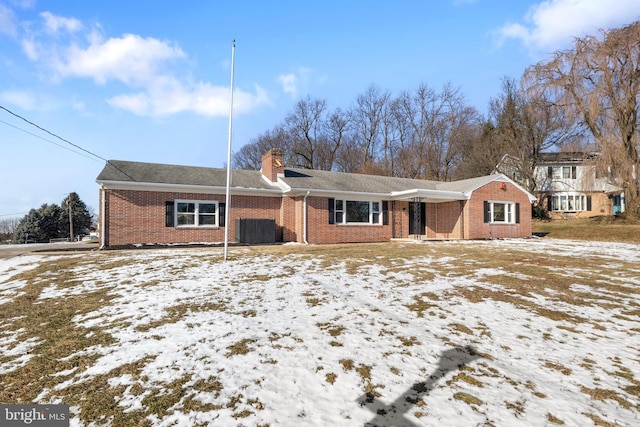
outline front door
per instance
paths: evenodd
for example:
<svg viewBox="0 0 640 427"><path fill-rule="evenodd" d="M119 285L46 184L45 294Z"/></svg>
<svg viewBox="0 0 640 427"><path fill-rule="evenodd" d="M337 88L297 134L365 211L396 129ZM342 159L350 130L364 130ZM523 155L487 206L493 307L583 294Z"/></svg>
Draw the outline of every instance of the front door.
<svg viewBox="0 0 640 427"><path fill-rule="evenodd" d="M422 202L409 202L409 235L425 235L426 213L426 204Z"/></svg>
<svg viewBox="0 0 640 427"><path fill-rule="evenodd" d="M621 195L615 195L613 198L613 215L618 215L622 213L622 199Z"/></svg>

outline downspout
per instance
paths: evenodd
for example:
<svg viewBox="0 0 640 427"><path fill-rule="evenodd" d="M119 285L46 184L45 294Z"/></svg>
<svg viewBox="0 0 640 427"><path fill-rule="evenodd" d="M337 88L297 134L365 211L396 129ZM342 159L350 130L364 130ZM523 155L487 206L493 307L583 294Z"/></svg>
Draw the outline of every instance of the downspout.
<svg viewBox="0 0 640 427"><path fill-rule="evenodd" d="M100 186L101 196L102 194L101 201L100 216L101 228L100 245L99 250L105 249L106 233L106 213L105 209L106 205L106 194L103 183Z"/></svg>
<svg viewBox="0 0 640 427"><path fill-rule="evenodd" d="M307 199L310 193L308 190L304 197L303 202L303 242L308 245L309 244L307 240Z"/></svg>
<svg viewBox="0 0 640 427"><path fill-rule="evenodd" d="M435 203L435 239L438 239L438 204L440 203Z"/></svg>

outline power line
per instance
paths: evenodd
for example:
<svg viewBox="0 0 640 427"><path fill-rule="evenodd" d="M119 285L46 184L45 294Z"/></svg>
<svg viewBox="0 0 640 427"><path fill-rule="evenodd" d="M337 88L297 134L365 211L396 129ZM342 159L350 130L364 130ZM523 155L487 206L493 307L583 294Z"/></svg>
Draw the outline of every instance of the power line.
<svg viewBox="0 0 640 427"><path fill-rule="evenodd" d="M98 160L83 153L74 150L63 145L50 140L34 133L28 131L12 124L4 121L0 119L0 123L2 123L13 128L30 135L50 143L59 147L66 150L84 157L94 161L98 161Z"/></svg>
<svg viewBox="0 0 640 427"><path fill-rule="evenodd" d="M48 134L78 149L92 156L104 161L126 176L133 181L137 181L135 179L111 162L107 159L88 150L64 138L44 128L20 115L16 113L1 105L0 104L0 109L1 109L18 118ZM81 155L81 153L76 153Z"/></svg>
<svg viewBox="0 0 640 427"><path fill-rule="evenodd" d="M66 139L40 126L35 123L12 111L8 109L1 105L0 104L0 109L7 111L10 114L47 133L54 137L59 139L64 142L70 145L104 161L108 163L108 160L90 151L83 148L78 145L73 143Z"/></svg>
<svg viewBox="0 0 640 427"><path fill-rule="evenodd" d="M28 213L29 212L15 212L17 213L1 214L0 213L0 217L9 216L20 215L24 215Z"/></svg>

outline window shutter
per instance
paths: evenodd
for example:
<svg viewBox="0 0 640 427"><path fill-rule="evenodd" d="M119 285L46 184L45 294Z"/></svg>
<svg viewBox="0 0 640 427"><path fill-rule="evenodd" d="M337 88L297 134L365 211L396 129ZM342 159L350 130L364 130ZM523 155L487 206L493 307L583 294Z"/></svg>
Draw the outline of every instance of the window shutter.
<svg viewBox="0 0 640 427"><path fill-rule="evenodd" d="M520 203L516 203L515 206L515 221L516 223L520 223Z"/></svg>
<svg viewBox="0 0 640 427"><path fill-rule="evenodd" d="M490 223L491 221L491 217L490 206L488 201L484 201L484 223Z"/></svg>
<svg viewBox="0 0 640 427"><path fill-rule="evenodd" d="M226 203L219 203L218 208L219 206L219 210L218 217L219 227L225 227Z"/></svg>
<svg viewBox="0 0 640 427"><path fill-rule="evenodd" d="M585 210L590 211L592 210L592 199L590 195L587 195L586 199L587 209Z"/></svg>
<svg viewBox="0 0 640 427"><path fill-rule="evenodd" d="M334 224L335 222L335 199L333 198L329 198L328 201L328 223L330 224Z"/></svg>
<svg viewBox="0 0 640 427"><path fill-rule="evenodd" d="M547 195L547 210L549 211L553 211L553 197L549 195L548 197Z"/></svg>
<svg viewBox="0 0 640 427"><path fill-rule="evenodd" d="M571 172L572 174L572 179L576 179L577 177L577 168L576 166L572 166Z"/></svg>
<svg viewBox="0 0 640 427"><path fill-rule="evenodd" d="M389 222L388 201L382 201L382 202L383 225L387 225L390 223Z"/></svg>
<svg viewBox="0 0 640 427"><path fill-rule="evenodd" d="M550 166L548 166L547 171L547 175L548 179L552 179L553 175L553 168Z"/></svg>
<svg viewBox="0 0 640 427"><path fill-rule="evenodd" d="M174 206L175 206L173 201L166 201L165 204L165 226L168 227L174 227Z"/></svg>

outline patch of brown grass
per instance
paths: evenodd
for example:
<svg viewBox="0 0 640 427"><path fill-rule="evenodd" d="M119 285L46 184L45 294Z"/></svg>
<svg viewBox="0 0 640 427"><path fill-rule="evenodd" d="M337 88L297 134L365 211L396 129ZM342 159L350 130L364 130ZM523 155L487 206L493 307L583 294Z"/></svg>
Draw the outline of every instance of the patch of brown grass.
<svg viewBox="0 0 640 427"><path fill-rule="evenodd" d="M566 423L560 419L556 417L552 414L551 413L547 413L547 420L552 423L558 425L563 425Z"/></svg>
<svg viewBox="0 0 640 427"><path fill-rule="evenodd" d="M243 339L236 342L226 347L228 351L225 355L225 357L229 358L233 356L247 354L254 350L248 346L256 341L252 339Z"/></svg>
<svg viewBox="0 0 640 427"><path fill-rule="evenodd" d="M468 393L462 392L458 392L454 394L453 398L457 400L461 401L471 406L479 406L483 404L483 401L476 397Z"/></svg>
<svg viewBox="0 0 640 427"><path fill-rule="evenodd" d="M620 396L619 393L614 390L611 390L599 388L588 388L583 386L581 388L581 392L587 394L593 399L603 401L607 400L611 400L615 401L622 407L629 410L632 406L630 402Z"/></svg>
<svg viewBox="0 0 640 427"><path fill-rule="evenodd" d="M571 375L572 371L570 368L568 368L561 364L555 362L547 361L546 361L544 366L551 369L561 372L562 374L567 376Z"/></svg>

